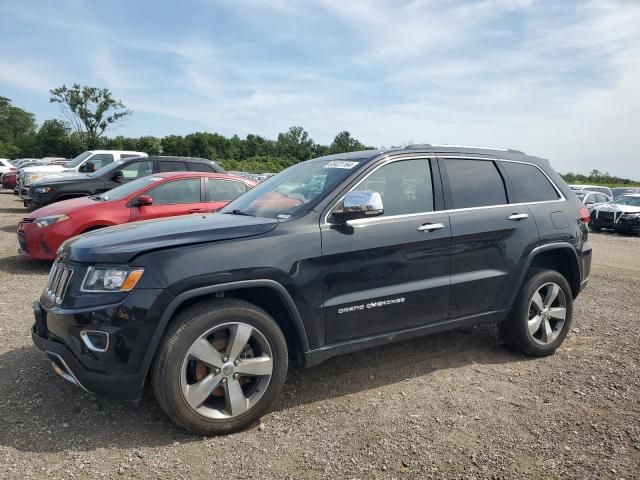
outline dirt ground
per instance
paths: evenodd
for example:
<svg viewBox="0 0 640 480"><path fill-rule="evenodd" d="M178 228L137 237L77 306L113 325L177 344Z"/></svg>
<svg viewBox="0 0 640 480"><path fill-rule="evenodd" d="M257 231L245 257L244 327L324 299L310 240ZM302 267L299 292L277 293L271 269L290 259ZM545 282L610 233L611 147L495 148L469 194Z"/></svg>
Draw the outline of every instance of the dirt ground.
<svg viewBox="0 0 640 480"><path fill-rule="evenodd" d="M50 265L46 262L29 262L18 257L15 226L25 211L11 193L0 193L0 478L255 478L407 479L411 478L516 479L570 478L589 479L640 479L640 336L638 328L640 311L640 238L592 233L594 260L590 284L576 302L573 329L561 349L549 358L531 359L509 351L500 342L493 327L445 333L336 358L312 369L291 371L283 395L261 424L227 437L205 438L191 435L170 424L149 393L139 409L88 395L55 375L46 359L30 342L31 302L39 296Z"/></svg>

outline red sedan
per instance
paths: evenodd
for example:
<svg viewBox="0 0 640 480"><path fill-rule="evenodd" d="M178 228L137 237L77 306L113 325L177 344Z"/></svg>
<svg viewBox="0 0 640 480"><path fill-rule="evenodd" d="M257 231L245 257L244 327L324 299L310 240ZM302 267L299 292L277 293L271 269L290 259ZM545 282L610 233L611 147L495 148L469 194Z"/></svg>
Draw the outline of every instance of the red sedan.
<svg viewBox="0 0 640 480"><path fill-rule="evenodd" d="M227 175L201 172L167 172L144 177L125 184L99 195L72 199L51 204L32 212L19 223L17 233L21 253L29 258L50 260L55 259L57 249L66 240L83 233L105 227L136 221L196 213L208 213L217 211L229 202L254 186L256 182Z"/></svg>

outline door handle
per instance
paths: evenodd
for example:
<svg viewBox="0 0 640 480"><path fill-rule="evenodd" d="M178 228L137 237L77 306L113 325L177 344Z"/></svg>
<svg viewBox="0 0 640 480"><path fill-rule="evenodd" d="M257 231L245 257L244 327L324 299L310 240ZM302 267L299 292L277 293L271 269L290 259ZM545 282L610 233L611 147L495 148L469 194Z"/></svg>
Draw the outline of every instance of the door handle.
<svg viewBox="0 0 640 480"><path fill-rule="evenodd" d="M508 220L517 221L523 220L528 218L529 216L528 214L524 213L514 213L508 217Z"/></svg>
<svg viewBox="0 0 640 480"><path fill-rule="evenodd" d="M193 208L195 209L190 209L186 212L191 213L203 213L206 211L202 208Z"/></svg>
<svg viewBox="0 0 640 480"><path fill-rule="evenodd" d="M442 223L428 223L422 225L417 228L418 231L422 231L429 232L442 229L446 226Z"/></svg>

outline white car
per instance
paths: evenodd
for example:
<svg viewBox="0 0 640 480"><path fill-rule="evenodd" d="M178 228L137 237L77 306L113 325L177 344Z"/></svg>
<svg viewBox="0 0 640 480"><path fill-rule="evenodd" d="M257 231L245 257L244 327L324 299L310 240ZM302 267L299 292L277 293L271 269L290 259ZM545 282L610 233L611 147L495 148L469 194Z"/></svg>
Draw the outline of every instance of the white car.
<svg viewBox="0 0 640 480"><path fill-rule="evenodd" d="M64 175L72 173L90 173L114 162L129 157L145 157L149 156L145 152L110 150L91 150L84 152L77 156L64 166L58 165L44 165L24 168L19 174L17 180L17 185L21 196L28 196L28 188L30 184L45 177Z"/></svg>
<svg viewBox="0 0 640 480"><path fill-rule="evenodd" d="M13 165L9 160L4 158L0 158L0 175L16 170L16 169Z"/></svg>
<svg viewBox="0 0 640 480"><path fill-rule="evenodd" d="M592 230L597 231L604 229L612 229L619 233L640 233L640 194L632 194L619 197L615 202L597 206L593 210L590 216L589 226Z"/></svg>
<svg viewBox="0 0 640 480"><path fill-rule="evenodd" d="M589 211L590 212L597 206L609 203L611 202L611 198L606 195L607 194L593 191L583 190L581 191L576 191L575 194L582 202Z"/></svg>
<svg viewBox="0 0 640 480"><path fill-rule="evenodd" d="M611 189L608 187L593 185L568 185L574 192L585 191L593 191L603 193L609 197L609 201L613 201L613 195Z"/></svg>

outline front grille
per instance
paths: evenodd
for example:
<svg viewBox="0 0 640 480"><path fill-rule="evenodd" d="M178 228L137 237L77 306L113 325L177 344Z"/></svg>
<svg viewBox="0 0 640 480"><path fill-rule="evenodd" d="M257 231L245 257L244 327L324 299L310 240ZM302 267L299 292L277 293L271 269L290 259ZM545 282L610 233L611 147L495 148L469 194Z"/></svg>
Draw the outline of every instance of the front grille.
<svg viewBox="0 0 640 480"><path fill-rule="evenodd" d="M615 213L613 212L598 212L598 217L597 217L601 222L610 223L614 223L615 219Z"/></svg>
<svg viewBox="0 0 640 480"><path fill-rule="evenodd" d="M46 293L46 295L51 302L58 305L62 303L73 272L72 269L65 265L56 261L53 266L48 278Z"/></svg>

